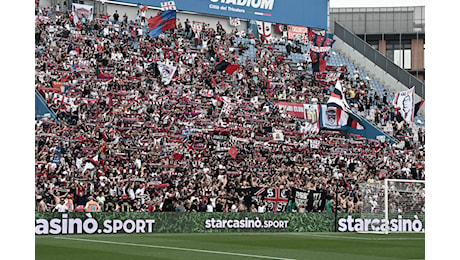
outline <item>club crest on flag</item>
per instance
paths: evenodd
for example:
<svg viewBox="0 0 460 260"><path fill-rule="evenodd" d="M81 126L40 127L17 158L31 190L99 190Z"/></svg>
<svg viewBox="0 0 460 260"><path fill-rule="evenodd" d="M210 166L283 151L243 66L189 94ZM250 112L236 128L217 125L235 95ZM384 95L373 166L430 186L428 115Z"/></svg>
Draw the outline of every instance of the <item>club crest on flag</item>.
<svg viewBox="0 0 460 260"><path fill-rule="evenodd" d="M337 109L332 107L329 107L326 112L327 118L327 124L334 127L337 127Z"/></svg>
<svg viewBox="0 0 460 260"><path fill-rule="evenodd" d="M170 10L176 10L176 5L174 1L167 1L169 2L164 2L160 3L161 7L162 12L163 11Z"/></svg>

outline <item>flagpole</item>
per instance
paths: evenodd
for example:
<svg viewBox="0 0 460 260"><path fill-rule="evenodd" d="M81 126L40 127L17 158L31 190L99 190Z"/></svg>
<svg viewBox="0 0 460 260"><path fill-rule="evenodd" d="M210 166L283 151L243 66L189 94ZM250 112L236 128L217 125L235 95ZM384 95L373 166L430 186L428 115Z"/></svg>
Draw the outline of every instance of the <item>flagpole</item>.
<svg viewBox="0 0 460 260"><path fill-rule="evenodd" d="M339 176L337 176L336 181L335 198L335 215L334 219L335 223L335 232L338 232L338 218L337 220L338 214L337 210L338 202L338 188Z"/></svg>
<svg viewBox="0 0 460 260"><path fill-rule="evenodd" d="M338 196L339 182L341 178L340 172L338 172L336 178L335 196L335 215L334 220L335 218L335 223L334 228L335 226L335 232L338 232ZM339 154L341 157L342 153L342 152L340 152ZM340 161L339 162L340 164Z"/></svg>

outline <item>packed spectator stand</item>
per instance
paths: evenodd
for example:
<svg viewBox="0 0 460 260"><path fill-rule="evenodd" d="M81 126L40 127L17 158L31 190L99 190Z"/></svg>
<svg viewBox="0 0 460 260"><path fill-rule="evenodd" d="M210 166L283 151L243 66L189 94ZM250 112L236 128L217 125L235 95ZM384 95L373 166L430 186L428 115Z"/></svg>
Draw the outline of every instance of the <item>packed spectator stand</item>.
<svg viewBox="0 0 460 260"><path fill-rule="evenodd" d="M346 138L337 131L322 130L318 133L301 133L301 121L284 113L273 103L277 101L326 104L331 88L315 83L311 77L311 66L304 55L309 49L300 42L277 39L267 44L236 31L227 32L220 26L206 25L198 35L193 32L188 21L178 21L175 29L154 38L148 37L148 24L140 16L129 22L125 16L116 22L109 15L74 24L68 12L57 12L51 8L37 7L35 39L36 88L58 119L47 117L36 119L36 212L53 212L62 199L70 211L88 211L88 205L96 201L95 211L181 211L266 212L266 202L247 192L251 188L272 187L282 189L322 190L332 199L338 191L338 211L352 213L359 212L361 203L358 183L379 181L385 178L410 179L424 179L424 128L396 121L396 112L387 93L380 97L366 79L352 71L346 71L341 77L347 98L356 111L379 127L390 126L393 134L401 143L380 142L359 137ZM171 83L163 83L156 64L158 60L178 67ZM231 75L216 69L216 64L223 60L241 66ZM285 141L274 141L271 134L274 129L283 129ZM283 81L286 87L267 90L267 81ZM302 204L287 209L295 212L316 211ZM227 98L236 105L230 113L222 112ZM319 147L311 148L310 140L320 140ZM57 89L54 82L61 82Z"/></svg>

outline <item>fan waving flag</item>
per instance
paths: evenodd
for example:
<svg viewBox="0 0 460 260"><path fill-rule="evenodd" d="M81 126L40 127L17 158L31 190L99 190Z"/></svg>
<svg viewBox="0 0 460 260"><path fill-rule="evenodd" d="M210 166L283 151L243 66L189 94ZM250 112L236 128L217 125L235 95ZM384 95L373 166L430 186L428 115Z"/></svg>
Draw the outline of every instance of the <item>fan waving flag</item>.
<svg viewBox="0 0 460 260"><path fill-rule="evenodd" d="M415 104L414 109L414 115L418 115L417 114L419 110L423 104L425 100L423 100L419 101L419 102Z"/></svg>
<svg viewBox="0 0 460 260"><path fill-rule="evenodd" d="M236 26L234 27L241 25L240 19L238 18L229 17L229 22L231 26Z"/></svg>
<svg viewBox="0 0 460 260"><path fill-rule="evenodd" d="M83 173L87 170L92 170L97 166L99 165L99 154L98 154L91 158L89 158L87 159L83 169L82 172Z"/></svg>
<svg viewBox="0 0 460 260"><path fill-rule="evenodd" d="M221 62L216 65L216 70L221 71L225 70L228 74L232 75L235 71L237 71L240 66L241 65L236 64L232 64L227 62L224 60L221 61Z"/></svg>
<svg viewBox="0 0 460 260"><path fill-rule="evenodd" d="M228 152L229 155L234 159L236 159L237 152L237 148L233 146L232 146Z"/></svg>
<svg viewBox="0 0 460 260"><path fill-rule="evenodd" d="M228 74L232 75L240 66L240 65L235 64L231 64L227 66L225 70Z"/></svg>
<svg viewBox="0 0 460 260"><path fill-rule="evenodd" d="M138 4L138 8L139 8L141 12L145 12L148 8L148 6L144 4Z"/></svg>
<svg viewBox="0 0 460 260"><path fill-rule="evenodd" d="M150 29L149 35L153 38L157 37L158 36L163 32L167 31L167 30L175 28L176 22L176 11L174 10L166 10L168 11L164 11L160 14L147 20L149 25L149 31Z"/></svg>
<svg viewBox="0 0 460 260"><path fill-rule="evenodd" d="M310 43L310 54L312 62L312 66L313 72L323 72L326 68L326 64L325 57L335 41L332 39L332 35L328 34L325 36L320 35L312 31L308 31L308 36Z"/></svg>
<svg viewBox="0 0 460 260"><path fill-rule="evenodd" d="M336 81L336 84L333 92L332 92L330 97L328 101L327 102L327 106L330 107L332 106L335 107L339 108L343 110L347 109L351 109L350 108L344 97L344 96L340 80L338 78Z"/></svg>
<svg viewBox="0 0 460 260"><path fill-rule="evenodd" d="M402 91L397 93L393 102L393 104L398 111L400 117L408 123L413 122L415 106L414 97L415 99L415 89L413 86L412 88L406 91ZM400 121L402 120L397 120Z"/></svg>
<svg viewBox="0 0 460 260"><path fill-rule="evenodd" d="M172 79L177 68L176 66L171 65L163 63L158 63L158 69L162 78L162 80L164 83L166 85L170 83Z"/></svg>
<svg viewBox="0 0 460 260"><path fill-rule="evenodd" d="M350 108L344 96L341 84L339 79L337 79L335 87L333 92L332 92L330 97L327 102L327 107L334 107L346 112L347 116L348 116L347 121L347 126L352 128L361 130L365 128L360 118L355 115Z"/></svg>
<svg viewBox="0 0 460 260"><path fill-rule="evenodd" d="M267 22L259 21L257 21L257 25L258 33L259 36L261 41L264 43L269 43L272 37L271 27L271 23Z"/></svg>
<svg viewBox="0 0 460 260"><path fill-rule="evenodd" d="M347 121L347 126L355 129L362 130L366 127L360 123L361 121L356 116L351 113L346 113L349 115Z"/></svg>
<svg viewBox="0 0 460 260"><path fill-rule="evenodd" d="M182 155L180 153L174 152L173 155L174 161L180 161L182 159Z"/></svg>
<svg viewBox="0 0 460 260"><path fill-rule="evenodd" d="M233 112L234 107L232 103L230 102L224 102L224 104L222 108L221 113L222 113L227 116L231 115Z"/></svg>

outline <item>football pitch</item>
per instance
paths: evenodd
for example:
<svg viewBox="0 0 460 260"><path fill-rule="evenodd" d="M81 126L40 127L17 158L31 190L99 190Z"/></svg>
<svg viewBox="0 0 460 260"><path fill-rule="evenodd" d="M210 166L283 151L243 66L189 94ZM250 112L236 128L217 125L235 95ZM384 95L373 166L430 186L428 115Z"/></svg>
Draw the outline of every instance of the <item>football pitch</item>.
<svg viewBox="0 0 460 260"><path fill-rule="evenodd" d="M425 259L425 233L402 233L385 235L373 234L341 233L281 233L244 233L220 233L138 234L116 234L41 236L35 236L35 259L68 259L95 259L99 260L138 259L216 259L220 260L233 259L325 259L356 260L363 259L367 260L378 259Z"/></svg>

